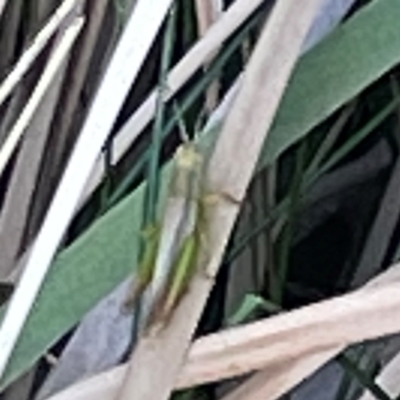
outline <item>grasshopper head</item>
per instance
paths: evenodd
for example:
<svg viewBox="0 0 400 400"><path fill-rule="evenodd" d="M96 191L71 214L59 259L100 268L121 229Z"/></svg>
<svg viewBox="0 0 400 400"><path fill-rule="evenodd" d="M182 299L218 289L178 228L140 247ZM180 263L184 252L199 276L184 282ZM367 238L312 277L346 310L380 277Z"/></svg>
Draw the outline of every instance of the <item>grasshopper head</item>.
<svg viewBox="0 0 400 400"><path fill-rule="evenodd" d="M199 150L197 145L192 142L187 142L177 148L176 154L176 162L178 167L187 170L194 170L198 169L201 165L203 161L203 156Z"/></svg>

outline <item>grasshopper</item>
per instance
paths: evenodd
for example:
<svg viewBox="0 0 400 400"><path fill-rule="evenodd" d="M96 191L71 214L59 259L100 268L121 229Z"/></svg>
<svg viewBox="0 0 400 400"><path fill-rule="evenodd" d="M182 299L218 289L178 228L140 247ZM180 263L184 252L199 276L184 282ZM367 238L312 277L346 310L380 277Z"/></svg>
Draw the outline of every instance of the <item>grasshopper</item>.
<svg viewBox="0 0 400 400"><path fill-rule="evenodd" d="M193 141L185 140L183 144L179 146L173 158L172 173L169 184L167 198L161 223L154 227L147 228L144 233L145 245L134 286L128 303L132 303L144 292L146 303L150 304L148 314L145 325L150 325L156 322L163 324L168 321L173 311L185 292L194 273L200 249L204 245L206 238L205 229L205 173L206 157L197 144Z"/></svg>

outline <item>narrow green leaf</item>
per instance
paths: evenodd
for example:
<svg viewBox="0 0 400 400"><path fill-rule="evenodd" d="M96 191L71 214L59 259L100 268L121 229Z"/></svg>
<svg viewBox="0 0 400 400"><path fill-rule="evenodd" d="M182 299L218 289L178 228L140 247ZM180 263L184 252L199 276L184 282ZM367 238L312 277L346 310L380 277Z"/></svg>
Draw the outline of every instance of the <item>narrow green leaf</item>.
<svg viewBox="0 0 400 400"><path fill-rule="evenodd" d="M350 357L345 354L342 354L336 358L341 366L342 366L344 370L358 381L360 385L372 393L376 399L381 400L392 400L390 396L369 376L360 368L358 366Z"/></svg>
<svg viewBox="0 0 400 400"><path fill-rule="evenodd" d="M157 217L157 210L160 182L160 159L162 144L162 133L165 122L166 105L165 100L165 94L167 90L167 77L171 63L173 51L173 46L175 38L176 16L176 10L174 4L171 8L165 33L164 32L163 46L159 76L159 85L157 97L155 119L153 127L152 138L150 149L150 155L147 167L147 181L145 193L145 201L143 214L143 228L155 225Z"/></svg>

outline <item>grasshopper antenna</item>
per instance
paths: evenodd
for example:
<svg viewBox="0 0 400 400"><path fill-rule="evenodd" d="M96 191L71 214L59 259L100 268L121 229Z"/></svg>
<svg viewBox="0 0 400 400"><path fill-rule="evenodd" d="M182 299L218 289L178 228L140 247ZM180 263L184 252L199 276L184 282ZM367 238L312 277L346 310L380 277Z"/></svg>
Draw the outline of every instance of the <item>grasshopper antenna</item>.
<svg viewBox="0 0 400 400"><path fill-rule="evenodd" d="M200 112L196 120L194 128L194 140L198 140L201 135L204 128L206 119L208 114L206 109L207 108L203 107Z"/></svg>
<svg viewBox="0 0 400 400"><path fill-rule="evenodd" d="M181 109L176 101L174 101L173 104L174 113L177 120L179 130L179 134L181 139L183 143L187 143L191 140L190 139L186 126L183 116L182 110Z"/></svg>

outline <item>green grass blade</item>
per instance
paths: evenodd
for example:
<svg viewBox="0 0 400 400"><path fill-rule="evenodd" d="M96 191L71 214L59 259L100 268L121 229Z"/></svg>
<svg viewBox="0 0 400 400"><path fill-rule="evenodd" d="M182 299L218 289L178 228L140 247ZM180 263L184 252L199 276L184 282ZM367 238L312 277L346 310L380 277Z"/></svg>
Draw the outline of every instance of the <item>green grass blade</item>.
<svg viewBox="0 0 400 400"><path fill-rule="evenodd" d="M303 141L297 151L296 158L296 163L290 190L288 196L288 207L287 220L282 234L282 238L280 248L278 252L279 255L278 270L274 273L270 275L276 279L271 279L270 285L270 295L273 302L277 304L282 305L284 294L285 284L287 280L287 276L289 265L290 250L293 237L294 226L299 205L300 197L302 190L304 164L305 160L305 155L307 143Z"/></svg>
<svg viewBox="0 0 400 400"><path fill-rule="evenodd" d="M315 173L318 169L323 161L327 156L331 150L335 143L339 135L342 131L348 121L355 110L356 106L356 101L346 107L341 114L335 122L318 148L315 155L313 157L307 170L311 175Z"/></svg>
<svg viewBox="0 0 400 400"><path fill-rule="evenodd" d="M375 130L381 123L385 121L387 117L395 111L398 108L400 101L397 99L391 102L383 109L377 114L361 129L353 134L351 134L348 140L337 150L333 153L325 163L318 169L317 174L321 175L330 169L336 164L345 158L352 150Z"/></svg>
<svg viewBox="0 0 400 400"><path fill-rule="evenodd" d="M345 354L343 354L339 356L338 355L337 359L339 363L347 373L354 377L359 382L361 386L368 390L374 395L377 400L392 400L390 396L386 393L383 390L380 386L376 384L372 378L371 378L352 361L352 359Z"/></svg>
<svg viewBox="0 0 400 400"><path fill-rule="evenodd" d="M152 135L147 173L147 180L144 207L144 215L143 228L147 226L154 226L156 222L157 216L158 193L160 184L159 180L160 170L160 156L162 144L162 134L166 109L165 94L167 90L167 77L171 62L175 37L176 17L176 11L174 5L170 12L166 29L164 36L164 40L161 61L158 95L156 105L156 112Z"/></svg>

